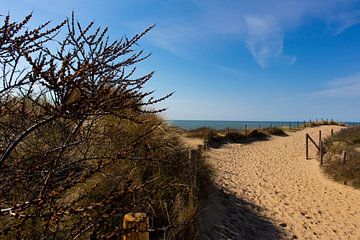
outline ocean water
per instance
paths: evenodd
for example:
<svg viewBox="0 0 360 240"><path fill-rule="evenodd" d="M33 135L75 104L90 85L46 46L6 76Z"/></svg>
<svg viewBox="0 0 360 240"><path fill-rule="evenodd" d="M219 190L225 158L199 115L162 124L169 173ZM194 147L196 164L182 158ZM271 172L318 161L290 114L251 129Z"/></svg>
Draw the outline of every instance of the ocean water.
<svg viewBox="0 0 360 240"><path fill-rule="evenodd" d="M301 126L304 122L275 121L220 121L200 120L169 120L169 124L180 128L188 130L203 127L207 127L215 129L223 129L227 128L236 129L244 129L245 127L248 129L252 129L272 127L290 127L288 126L294 127Z"/></svg>
<svg viewBox="0 0 360 240"><path fill-rule="evenodd" d="M245 127L248 129L253 129L273 127L290 127L294 128L299 126L301 127L304 123L304 121L221 121L199 120L168 120L169 124L180 128L188 130L203 127L207 127L215 129L223 129L227 128L236 129L244 129ZM351 125L358 125L358 122L346 122L346 124Z"/></svg>

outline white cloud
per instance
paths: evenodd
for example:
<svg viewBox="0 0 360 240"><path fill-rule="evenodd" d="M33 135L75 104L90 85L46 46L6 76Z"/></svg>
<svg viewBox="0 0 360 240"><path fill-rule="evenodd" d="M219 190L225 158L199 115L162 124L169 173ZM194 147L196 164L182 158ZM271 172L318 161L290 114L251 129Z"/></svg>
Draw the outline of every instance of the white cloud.
<svg viewBox="0 0 360 240"><path fill-rule="evenodd" d="M242 78L248 77L251 76L247 73L234 68L229 67L221 65L219 65L218 68L224 72L228 73L237 77Z"/></svg>
<svg viewBox="0 0 360 240"><path fill-rule="evenodd" d="M130 20L126 13L122 24L128 25L137 32L150 24L159 23L156 29L151 35L153 44L177 55L188 58L201 51L210 51L223 43L224 39L237 40L239 45L244 45L249 51L253 58L261 67L265 67L274 62L282 64L292 64L296 62L296 56L290 56L284 49L284 39L287 33L298 27L308 18L321 20L329 26L329 30L336 35L342 33L352 26L360 23L360 10L355 5L359 0L258 0L254 1L244 0L176 0L168 1L164 0L144 1L124 0L119 3L110 4L112 9L129 7L140 10ZM68 16L72 9L82 9L76 16L92 20L103 13L107 8L102 2L91 0L81 0L68 2L51 0L19 0L19 4L45 9L54 16ZM95 15L89 12L95 6L97 11ZM10 0L5 0L5 6L10 2ZM140 14L145 9L148 14ZM50 1L52 4L44 4ZM152 9L151 5L156 7Z"/></svg>
<svg viewBox="0 0 360 240"><path fill-rule="evenodd" d="M360 23L360 10L356 10L354 11L340 12L333 16L330 20L329 27L333 32L336 35L340 34L346 30L347 29L359 23Z"/></svg>
<svg viewBox="0 0 360 240"><path fill-rule="evenodd" d="M360 97L360 72L345 76L328 81L323 89L311 93L311 95L315 96L326 97Z"/></svg>
<svg viewBox="0 0 360 240"><path fill-rule="evenodd" d="M277 19L273 17L247 16L245 16L245 20L247 29L246 40L246 45L253 57L256 62L263 68L267 67L267 62L272 58L277 58L282 54L283 50L283 35L277 23Z"/></svg>
<svg viewBox="0 0 360 240"><path fill-rule="evenodd" d="M240 45L245 45L254 59L262 68L269 66L272 62L289 65L295 63L297 58L284 52L284 39L287 33L294 30L309 18L318 19L328 24L330 30L336 34L340 34L350 27L360 23L360 12L353 9L354 0L261 0L253 1L243 0L235 1L225 0L221 1L215 0L199 0L179 1L173 0L177 4L185 3L186 7L182 9L184 14L166 14L159 12L158 19L154 22L160 22L157 29L159 33L153 35L153 43L175 54L191 56L201 49L205 51L223 44L224 38L238 41ZM176 5L169 5L169 10Z"/></svg>

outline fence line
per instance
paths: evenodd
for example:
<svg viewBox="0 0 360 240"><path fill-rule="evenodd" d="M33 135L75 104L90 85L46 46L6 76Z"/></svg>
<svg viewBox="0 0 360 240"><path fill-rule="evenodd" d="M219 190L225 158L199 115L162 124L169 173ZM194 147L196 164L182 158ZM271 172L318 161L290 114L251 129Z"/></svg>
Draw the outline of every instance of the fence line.
<svg viewBox="0 0 360 240"><path fill-rule="evenodd" d="M266 129L281 128L287 128L290 130L294 130L309 127L314 127L319 126L323 123L325 125L330 125L333 123L342 123L337 121L322 118L320 119L305 121L301 122L301 121L278 122L268 122L260 123L249 124L247 123L241 124L234 126L228 126L221 129L219 128L215 128L218 130L222 130L226 133L228 134L232 131L234 130L239 131L248 132L252 130L258 130L258 131Z"/></svg>

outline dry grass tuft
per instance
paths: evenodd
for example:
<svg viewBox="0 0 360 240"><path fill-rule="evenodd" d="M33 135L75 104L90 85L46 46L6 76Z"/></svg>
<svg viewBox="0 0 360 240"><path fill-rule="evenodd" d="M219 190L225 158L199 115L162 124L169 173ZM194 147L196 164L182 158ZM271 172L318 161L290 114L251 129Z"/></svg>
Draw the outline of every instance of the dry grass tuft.
<svg viewBox="0 0 360 240"><path fill-rule="evenodd" d="M345 128L340 131L329 138L325 142L325 149L326 153L324 157L325 162L323 166L324 172L330 176L337 181L360 188L360 127L352 127L350 128ZM342 162L342 152L346 150L346 160L344 164Z"/></svg>

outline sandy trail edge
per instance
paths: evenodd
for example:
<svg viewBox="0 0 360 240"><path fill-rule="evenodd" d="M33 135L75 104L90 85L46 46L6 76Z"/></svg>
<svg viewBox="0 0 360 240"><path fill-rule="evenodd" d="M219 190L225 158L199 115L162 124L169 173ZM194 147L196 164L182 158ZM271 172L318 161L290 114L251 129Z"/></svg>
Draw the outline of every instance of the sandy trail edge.
<svg viewBox="0 0 360 240"><path fill-rule="evenodd" d="M215 170L216 174L214 185L210 188L211 195L208 202L204 203L205 207L200 215L202 219L200 227L203 239L360 239L360 190L334 182L323 174L316 159L316 148L311 145L310 154L311 160L305 160L305 133L309 133L314 139L318 140L318 131L322 130L323 137L330 135L330 129L339 130L338 126L325 126L316 128L310 128L294 133L289 133L289 137L273 137L268 141L255 142L250 144L230 144L218 149L211 149L208 160Z"/></svg>

